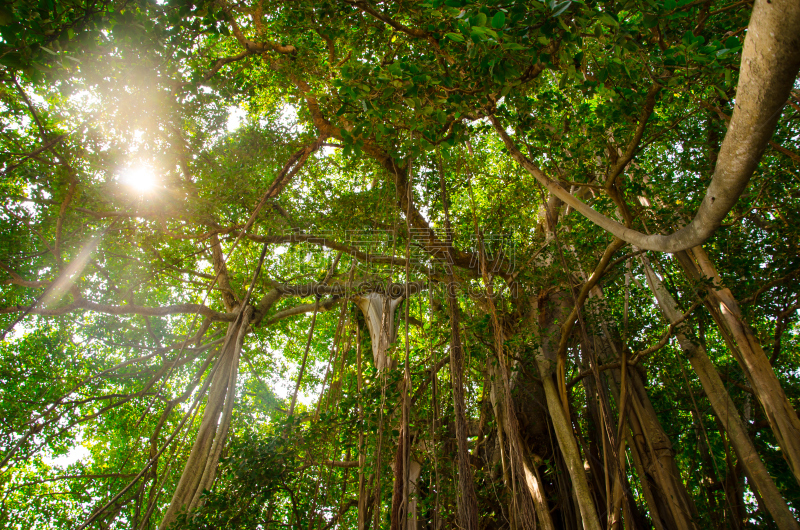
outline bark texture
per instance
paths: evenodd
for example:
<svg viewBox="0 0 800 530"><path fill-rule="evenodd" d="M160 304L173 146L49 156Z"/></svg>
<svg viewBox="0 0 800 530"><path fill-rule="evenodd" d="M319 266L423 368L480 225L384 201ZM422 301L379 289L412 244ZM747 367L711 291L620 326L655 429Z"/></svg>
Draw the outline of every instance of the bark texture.
<svg viewBox="0 0 800 530"><path fill-rule="evenodd" d="M535 328L540 343L537 363L545 394L547 405L559 445L569 472L584 528L588 530L600 530L601 526L591 493L576 439L573 432L570 418L564 408L554 381L554 375L557 363L556 358L557 345L560 335L560 327L569 313L567 306L568 295L562 291L540 299L538 310L538 324Z"/></svg>
<svg viewBox="0 0 800 530"><path fill-rule="evenodd" d="M675 459L675 452L671 442L663 428L648 396L644 383L636 370L627 370L627 381L623 390L621 369L611 369L606 380L618 405L622 402L622 394L625 394L626 410L620 420L624 426L617 432L626 438L642 485L654 525L663 528L695 529L696 508L681 479ZM620 363L623 345L614 339L612 324L603 320L597 310L592 310L593 322L589 330L588 347L593 348L597 360L604 363ZM598 287L591 293L596 302L602 302L602 291ZM628 428L632 434L627 434Z"/></svg>

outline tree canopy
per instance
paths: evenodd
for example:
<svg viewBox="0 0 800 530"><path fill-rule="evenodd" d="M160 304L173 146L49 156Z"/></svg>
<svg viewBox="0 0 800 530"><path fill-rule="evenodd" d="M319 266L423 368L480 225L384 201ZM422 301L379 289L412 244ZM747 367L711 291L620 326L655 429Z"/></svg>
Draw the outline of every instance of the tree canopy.
<svg viewBox="0 0 800 530"><path fill-rule="evenodd" d="M800 506L800 249L800 4L795 0L531 0L527 2L307 0L9 0L0 6L0 334L0 523L7 528L433 529L797 529Z"/></svg>

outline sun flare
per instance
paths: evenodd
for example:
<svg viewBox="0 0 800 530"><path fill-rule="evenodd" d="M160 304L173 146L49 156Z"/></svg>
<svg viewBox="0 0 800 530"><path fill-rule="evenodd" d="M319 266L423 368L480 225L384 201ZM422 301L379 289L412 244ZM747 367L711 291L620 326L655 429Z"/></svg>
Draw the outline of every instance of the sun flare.
<svg viewBox="0 0 800 530"><path fill-rule="evenodd" d="M141 192L148 192L154 189L157 183L155 175L151 168L142 164L130 166L121 172L120 179L121 182Z"/></svg>

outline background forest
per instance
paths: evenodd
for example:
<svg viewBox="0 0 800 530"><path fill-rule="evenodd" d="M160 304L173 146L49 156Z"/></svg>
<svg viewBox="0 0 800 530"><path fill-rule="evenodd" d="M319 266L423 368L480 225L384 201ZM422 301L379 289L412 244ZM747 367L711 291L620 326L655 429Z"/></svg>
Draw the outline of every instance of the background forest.
<svg viewBox="0 0 800 530"><path fill-rule="evenodd" d="M581 0L368 2L364 0L5 0L0 12L0 527L18 529L469 529L797 529L800 506L800 251L800 4L795 0Z"/></svg>

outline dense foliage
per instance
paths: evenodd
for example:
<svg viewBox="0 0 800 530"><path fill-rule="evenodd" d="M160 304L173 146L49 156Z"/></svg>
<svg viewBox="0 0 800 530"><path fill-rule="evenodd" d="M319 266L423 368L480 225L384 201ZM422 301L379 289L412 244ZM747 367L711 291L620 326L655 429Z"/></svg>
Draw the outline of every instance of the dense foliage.
<svg viewBox="0 0 800 530"><path fill-rule="evenodd" d="M744 192L703 246L668 253L641 249L611 234L558 198L544 178L620 224L646 234L670 234L691 222L706 196L735 107L753 1L714 0L528 1L425 0L418 2L227 0L12 0L0 6L0 328L0 525L9 528L417 528L550 528L678 528L790 528L800 505L800 463L792 453L800 442L781 429L799 425L800 308L800 94L796 64L785 69L794 81L765 152L744 154L760 163ZM364 308L378 299L377 321Z"/></svg>

